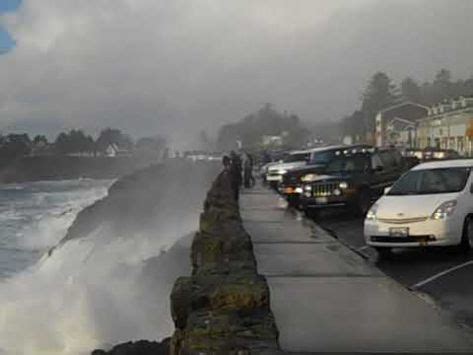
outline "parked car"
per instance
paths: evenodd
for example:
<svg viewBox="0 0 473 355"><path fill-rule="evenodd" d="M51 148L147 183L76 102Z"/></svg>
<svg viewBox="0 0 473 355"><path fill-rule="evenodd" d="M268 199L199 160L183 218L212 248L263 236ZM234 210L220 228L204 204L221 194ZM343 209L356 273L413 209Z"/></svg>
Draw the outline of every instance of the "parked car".
<svg viewBox="0 0 473 355"><path fill-rule="evenodd" d="M449 149L444 149L432 148L428 148L420 149L408 149L404 151L404 156L407 158L415 159L422 162L426 161L435 160L442 160L457 159L461 157L455 150Z"/></svg>
<svg viewBox="0 0 473 355"><path fill-rule="evenodd" d="M364 215L370 207L373 200L377 199L383 192L385 187L392 185L408 168L399 152L394 149L387 149L373 148L351 154L344 154L334 159L327 165L322 174L308 174L301 177L303 193L300 198L301 207L310 215L321 209L338 207L351 208L359 215Z"/></svg>
<svg viewBox="0 0 473 355"><path fill-rule="evenodd" d="M283 175L282 181L279 187L279 192L284 195L290 204L297 206L299 202L300 195L303 191L301 178L308 174L316 174L322 172L328 163L341 155L350 154L372 148L371 146L365 145L333 145L324 147L317 148L312 151L310 159L306 165L289 170L286 174Z"/></svg>
<svg viewBox="0 0 473 355"><path fill-rule="evenodd" d="M441 149L427 148L423 150L423 161L438 160L443 160L456 159L460 158L460 155L455 150L451 149Z"/></svg>
<svg viewBox="0 0 473 355"><path fill-rule="evenodd" d="M285 174L290 170L301 166L305 166L310 159L313 149L311 150L307 150L291 151L284 157L280 163L270 165L267 169L267 171L265 179L273 188L277 188L282 181L284 173Z"/></svg>
<svg viewBox="0 0 473 355"><path fill-rule="evenodd" d="M423 163L415 167L404 175L371 207L366 216L364 226L364 235L367 244L377 249L381 255L388 254L393 247L411 247L459 245L461 249L468 250L472 244L473 240L473 180L471 172L473 167L473 159L455 160Z"/></svg>

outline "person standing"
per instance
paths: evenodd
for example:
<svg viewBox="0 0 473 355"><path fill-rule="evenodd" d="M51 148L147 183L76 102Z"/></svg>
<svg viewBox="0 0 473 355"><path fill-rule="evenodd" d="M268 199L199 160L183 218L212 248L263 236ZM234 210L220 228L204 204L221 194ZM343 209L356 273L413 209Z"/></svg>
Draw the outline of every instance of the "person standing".
<svg viewBox="0 0 473 355"><path fill-rule="evenodd" d="M239 197L239 190L242 183L242 177L241 173L242 167L241 159L238 154L237 154L233 151L231 151L230 156L230 167L232 183L232 187L235 195L234 195L236 200L238 201Z"/></svg>
<svg viewBox="0 0 473 355"><path fill-rule="evenodd" d="M253 186L255 182L252 174L253 168L253 161L252 157L249 153L245 153L244 168L243 178L244 182L244 186L245 188L249 188Z"/></svg>
<svg viewBox="0 0 473 355"><path fill-rule="evenodd" d="M249 168L249 172L250 186L251 187L255 186L256 182L254 177L253 175L254 163L254 159L252 155L250 154L248 154L249 164L250 164Z"/></svg>

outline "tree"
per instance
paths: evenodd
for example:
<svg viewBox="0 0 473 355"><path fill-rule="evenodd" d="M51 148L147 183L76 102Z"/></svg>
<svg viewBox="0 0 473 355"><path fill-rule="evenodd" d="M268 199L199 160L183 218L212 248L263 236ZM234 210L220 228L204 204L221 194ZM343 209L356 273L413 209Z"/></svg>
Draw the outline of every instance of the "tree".
<svg viewBox="0 0 473 355"><path fill-rule="evenodd" d="M459 95L468 96L473 96L473 77L470 77L470 78L464 81L463 88L463 92Z"/></svg>
<svg viewBox="0 0 473 355"><path fill-rule="evenodd" d="M423 101L420 87L415 80L410 77L406 77L401 83L401 90L402 98L407 101L411 101L415 103L422 103Z"/></svg>
<svg viewBox="0 0 473 355"><path fill-rule="evenodd" d="M131 150L132 146L133 146L133 142L130 136L123 133L118 129L106 128L100 132L100 134L96 142L96 146L99 151L104 152L108 146L113 144L122 149Z"/></svg>
<svg viewBox="0 0 473 355"><path fill-rule="evenodd" d="M55 141L55 149L58 154L90 153L95 151L93 138L90 136L86 136L82 130L77 130L73 129L67 133L61 132L58 136Z"/></svg>
<svg viewBox="0 0 473 355"><path fill-rule="evenodd" d="M237 140L240 140L245 149L256 149L261 145L263 136L284 136L284 144L288 147L300 147L304 145L306 139L309 135L309 131L302 125L298 116L293 114L289 115L279 112L273 108L273 104L267 103L257 111L248 115L238 122L225 125L221 127L218 134L217 145L218 149L226 150L235 149Z"/></svg>
<svg viewBox="0 0 473 355"><path fill-rule="evenodd" d="M45 135L36 135L33 140L34 145L39 146L37 145L42 145L44 146L48 144L48 141Z"/></svg>
<svg viewBox="0 0 473 355"><path fill-rule="evenodd" d="M362 98L362 104L361 111L363 112L365 129L369 132L374 132L374 120L377 113L382 109L390 106L399 101L399 94L391 79L383 72L378 72L373 75L363 93Z"/></svg>
<svg viewBox="0 0 473 355"><path fill-rule="evenodd" d="M366 133L364 127L364 114L359 109L350 115L343 118L342 121L342 132L344 136L351 136L354 143L359 141L364 135Z"/></svg>
<svg viewBox="0 0 473 355"><path fill-rule="evenodd" d="M3 159L8 160L17 158L23 156L28 155L31 151L31 141L29 135L25 133L23 134L9 134L4 138L2 148L1 146L1 151L0 155Z"/></svg>
<svg viewBox="0 0 473 355"><path fill-rule="evenodd" d="M166 138L162 136L158 135L153 137L146 137L140 138L137 142L135 147L135 151L139 156L151 159L155 159L160 157L166 148L167 144Z"/></svg>
<svg viewBox="0 0 473 355"><path fill-rule="evenodd" d="M445 99L452 97L452 91L451 72L443 67L436 75L433 84L433 98L434 102L439 102Z"/></svg>

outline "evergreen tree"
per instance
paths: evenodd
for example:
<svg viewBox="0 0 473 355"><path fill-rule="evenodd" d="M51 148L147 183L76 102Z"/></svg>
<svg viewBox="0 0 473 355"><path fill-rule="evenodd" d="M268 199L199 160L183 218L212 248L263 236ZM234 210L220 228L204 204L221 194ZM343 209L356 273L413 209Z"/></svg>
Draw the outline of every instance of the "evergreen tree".
<svg viewBox="0 0 473 355"><path fill-rule="evenodd" d="M411 101L415 103L422 103L423 101L420 87L415 80L410 77L406 77L401 83L401 93L403 100L407 101Z"/></svg>
<svg viewBox="0 0 473 355"><path fill-rule="evenodd" d="M433 95L432 100L435 102L440 102L445 99L452 98L452 91L451 72L448 70L443 68L436 74L435 79L433 83L432 93Z"/></svg>
<svg viewBox="0 0 473 355"><path fill-rule="evenodd" d="M100 132L100 134L96 142L96 146L99 151L104 152L110 144L114 144L120 148L129 150L132 148L133 144L132 138L118 129L106 128Z"/></svg>
<svg viewBox="0 0 473 355"><path fill-rule="evenodd" d="M377 72L371 78L362 96L362 105L361 110L364 116L364 125L367 132L374 132L374 123L376 114L381 110L394 104L399 102L400 96L396 87L386 73L382 72Z"/></svg>

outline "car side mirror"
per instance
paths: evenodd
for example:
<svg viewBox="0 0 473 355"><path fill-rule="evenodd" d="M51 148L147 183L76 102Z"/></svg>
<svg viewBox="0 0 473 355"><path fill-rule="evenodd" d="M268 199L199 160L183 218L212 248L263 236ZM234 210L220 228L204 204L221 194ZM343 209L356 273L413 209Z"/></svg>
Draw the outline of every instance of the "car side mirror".
<svg viewBox="0 0 473 355"><path fill-rule="evenodd" d="M383 166L379 165L375 167L374 170L376 172L384 171L382 170L384 169Z"/></svg>
<svg viewBox="0 0 473 355"><path fill-rule="evenodd" d="M472 193L473 195L473 183L471 183L470 188L470 193Z"/></svg>

